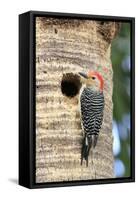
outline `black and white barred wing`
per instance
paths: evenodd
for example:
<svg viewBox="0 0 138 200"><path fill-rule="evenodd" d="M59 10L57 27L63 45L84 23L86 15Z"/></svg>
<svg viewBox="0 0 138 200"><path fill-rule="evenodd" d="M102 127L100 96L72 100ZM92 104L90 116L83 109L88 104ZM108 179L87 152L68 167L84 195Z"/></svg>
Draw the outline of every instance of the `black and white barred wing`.
<svg viewBox="0 0 138 200"><path fill-rule="evenodd" d="M81 113L82 123L85 135L90 136L94 135L98 135L101 128L102 123L103 119L104 100L104 97L102 92L96 92L92 91L89 89L84 89L84 90L81 95Z"/></svg>

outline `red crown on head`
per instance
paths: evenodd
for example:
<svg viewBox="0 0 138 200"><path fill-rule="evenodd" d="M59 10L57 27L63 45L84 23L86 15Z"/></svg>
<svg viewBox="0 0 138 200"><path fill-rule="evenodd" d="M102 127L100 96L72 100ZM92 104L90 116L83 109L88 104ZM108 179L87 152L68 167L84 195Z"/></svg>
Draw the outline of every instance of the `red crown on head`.
<svg viewBox="0 0 138 200"><path fill-rule="evenodd" d="M88 73L88 77L96 76L100 82L100 89L103 90L104 85L104 81L102 76L99 72L95 71L89 71Z"/></svg>

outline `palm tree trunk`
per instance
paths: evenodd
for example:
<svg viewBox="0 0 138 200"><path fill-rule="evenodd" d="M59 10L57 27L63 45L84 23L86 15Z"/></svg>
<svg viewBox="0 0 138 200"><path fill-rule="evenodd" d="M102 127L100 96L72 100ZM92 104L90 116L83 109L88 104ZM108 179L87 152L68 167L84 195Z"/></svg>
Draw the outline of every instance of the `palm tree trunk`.
<svg viewBox="0 0 138 200"><path fill-rule="evenodd" d="M112 85L112 67L110 58L111 42L118 30L120 24L113 22L104 22L88 20L80 20L37 17L36 20L36 183L45 182L97 179L110 178L114 177L113 167L114 161L112 149L113 142L112 131ZM90 151L89 164L87 168L85 162L81 167L80 162L81 145L83 136L81 128L80 117L78 110L78 95L80 87L79 79L74 75L81 71L87 71L90 69L100 71L104 78L105 84L104 88L105 104L103 124L102 127L96 148ZM73 94L69 91L68 82L73 91Z"/></svg>

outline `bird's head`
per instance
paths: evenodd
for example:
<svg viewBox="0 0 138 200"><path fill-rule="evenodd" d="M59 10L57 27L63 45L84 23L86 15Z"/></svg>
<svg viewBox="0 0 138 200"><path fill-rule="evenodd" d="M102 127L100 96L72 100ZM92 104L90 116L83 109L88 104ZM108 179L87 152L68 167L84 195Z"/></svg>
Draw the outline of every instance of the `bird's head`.
<svg viewBox="0 0 138 200"><path fill-rule="evenodd" d="M104 83L103 77L102 76L99 72L95 71L89 71L88 73L80 72L79 71L79 76L80 74L82 84L86 85L86 87L88 87L92 88L97 91L103 91Z"/></svg>

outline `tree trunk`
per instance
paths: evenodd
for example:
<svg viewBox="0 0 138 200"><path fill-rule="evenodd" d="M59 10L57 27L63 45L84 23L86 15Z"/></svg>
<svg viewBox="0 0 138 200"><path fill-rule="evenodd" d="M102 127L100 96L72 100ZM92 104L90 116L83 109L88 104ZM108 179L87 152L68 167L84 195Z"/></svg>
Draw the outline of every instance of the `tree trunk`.
<svg viewBox="0 0 138 200"><path fill-rule="evenodd" d="M113 167L114 161L112 149L113 142L112 131L112 74L112 67L110 58L111 42L118 30L120 24L113 22L104 22L89 20L80 20L37 17L36 20L36 183L45 182L80 180L112 178L114 177ZM105 84L104 89L105 105L103 122L97 145L95 149L91 149L89 157L89 164L87 168L85 161L81 167L80 161L82 141L83 137L78 109L78 97L80 86L79 80L76 74L81 71L87 71L90 69L98 71L103 75ZM70 82L74 84L70 85L72 91L69 91L69 86L65 84Z"/></svg>

